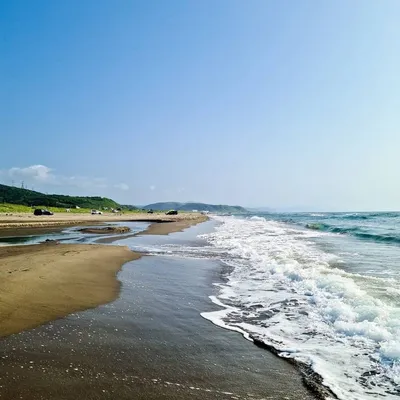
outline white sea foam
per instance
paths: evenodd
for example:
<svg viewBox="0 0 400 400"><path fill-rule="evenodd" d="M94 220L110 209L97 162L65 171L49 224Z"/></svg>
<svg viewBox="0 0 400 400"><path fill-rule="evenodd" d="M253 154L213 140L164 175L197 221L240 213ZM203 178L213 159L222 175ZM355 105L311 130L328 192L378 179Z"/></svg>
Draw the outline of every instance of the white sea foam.
<svg viewBox="0 0 400 400"><path fill-rule="evenodd" d="M398 386L400 382L400 309L397 303L376 297L377 289L390 295L397 293L399 283L395 280L349 273L331 266L333 261L337 265L338 258L319 249L304 231L294 229L284 224L258 217L239 219L232 217L216 217L222 224L217 227L216 232L203 236L223 254L223 261L231 267L226 283L219 286L218 296L212 300L226 308L202 315L219 326L248 334L273 346L284 356L293 358L306 363L322 376L325 384L341 399L352 400L384 398L393 399L399 396Z"/></svg>

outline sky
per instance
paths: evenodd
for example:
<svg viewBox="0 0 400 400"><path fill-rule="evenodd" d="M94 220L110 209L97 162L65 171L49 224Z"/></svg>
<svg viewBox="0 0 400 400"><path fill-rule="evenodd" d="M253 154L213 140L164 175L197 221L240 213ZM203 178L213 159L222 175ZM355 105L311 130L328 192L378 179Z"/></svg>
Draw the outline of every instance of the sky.
<svg viewBox="0 0 400 400"><path fill-rule="evenodd" d="M232 0L173 0L119 1L103 0L36 1L0 0L0 182L51 193L108 196L123 204L145 204L158 201L192 201L303 210L400 210L400 2L359 0L302 1Z"/></svg>

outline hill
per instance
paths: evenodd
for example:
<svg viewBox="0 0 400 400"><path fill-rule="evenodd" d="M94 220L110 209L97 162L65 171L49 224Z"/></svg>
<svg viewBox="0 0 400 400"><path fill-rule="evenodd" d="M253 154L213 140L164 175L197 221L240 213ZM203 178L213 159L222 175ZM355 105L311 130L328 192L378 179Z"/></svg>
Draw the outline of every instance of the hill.
<svg viewBox="0 0 400 400"><path fill-rule="evenodd" d="M45 194L35 191L0 184L0 203L6 203L30 206L37 206L71 208L77 206L82 208L97 209L106 207L109 208L117 208L121 206L112 199L101 197L86 197L50 194Z"/></svg>
<svg viewBox="0 0 400 400"><path fill-rule="evenodd" d="M167 210L174 209L180 211L190 211L194 210L203 211L208 211L214 213L246 213L247 211L246 209L240 206L220 205L201 203L192 202L188 203L170 202L160 202L147 205L143 207L144 209L163 210Z"/></svg>
<svg viewBox="0 0 400 400"><path fill-rule="evenodd" d="M84 209L121 208L125 210L134 211L137 207L130 205L121 205L111 199L103 197L75 196L52 194L46 194L39 192L21 188L0 184L0 203L6 203L26 206L31 207L48 207L73 208L77 206ZM181 211L190 211L194 210L203 211L208 211L214 213L247 213L246 209L240 206L220 205L209 204L193 202L184 203L174 202L159 202L142 207L147 210L151 209L163 211L173 209Z"/></svg>

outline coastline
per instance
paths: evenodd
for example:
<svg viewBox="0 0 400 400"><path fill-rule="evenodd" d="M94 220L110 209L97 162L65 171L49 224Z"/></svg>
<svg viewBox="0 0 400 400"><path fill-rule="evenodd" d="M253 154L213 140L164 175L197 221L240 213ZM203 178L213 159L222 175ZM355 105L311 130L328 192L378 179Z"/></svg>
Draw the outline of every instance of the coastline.
<svg viewBox="0 0 400 400"><path fill-rule="evenodd" d="M0 273L5 277L3 285L9 283L22 292L10 298L11 290L6 290L0 285L0 290L8 299L8 304L0 295L0 310L1 322L11 318L14 325L0 327L0 336L7 336L3 341L0 396L10 400L22 396L30 398L81 398L124 399L183 399L189 398L215 399L250 398L259 400L263 398L316 399L303 385L302 379L295 368L271 353L262 351L236 333L217 328L201 317L200 312L216 309L207 299L213 289L212 285L219 276L219 263L214 261L150 256L145 258L123 246L108 246L93 244L57 244L52 242L38 245L8 246L0 248ZM123 244L130 245L138 242L157 243L164 242L177 243L181 240L196 240L192 233L204 229L200 226L191 231L169 238L158 236L180 231L200 221L193 220L164 223L152 223L146 230L134 235ZM105 299L105 287L99 284L99 267L104 280L109 296ZM37 317L38 309L41 320L31 321L32 315ZM10 267L16 267L5 271L3 260ZM64 392L65 384L70 387L68 394Z"/></svg>
<svg viewBox="0 0 400 400"><path fill-rule="evenodd" d="M93 308L112 301L118 297L120 290L120 282L116 276L125 263L142 257L140 253L134 252L124 246L106 246L99 244L71 244L43 243L34 245L0 246L0 337L20 332L68 315L75 312ZM205 221L207 216L184 216L176 219L164 218L152 223L142 234L167 234L185 229L195 224ZM30 234L39 234L51 231L52 221L39 221L50 226L31 226L29 221L18 222L18 226L8 226L5 231L7 235ZM97 243L108 243L138 234L126 235L116 235L111 237L98 239ZM70 221L74 225L87 224L86 220ZM143 215L139 215L132 221L143 221ZM4 231L0 230L0 236L4 236ZM155 221L151 217L145 221Z"/></svg>
<svg viewBox="0 0 400 400"><path fill-rule="evenodd" d="M60 213L50 216L36 216L24 213L10 215L0 214L0 235L13 234L19 230L24 229L26 230L43 229L93 224L94 225L110 222L139 222L164 223L190 221L194 223L205 221L208 217L198 213L191 213L181 213L177 215L166 215L163 213L153 213L155 214L141 213L113 214L94 215L86 214Z"/></svg>

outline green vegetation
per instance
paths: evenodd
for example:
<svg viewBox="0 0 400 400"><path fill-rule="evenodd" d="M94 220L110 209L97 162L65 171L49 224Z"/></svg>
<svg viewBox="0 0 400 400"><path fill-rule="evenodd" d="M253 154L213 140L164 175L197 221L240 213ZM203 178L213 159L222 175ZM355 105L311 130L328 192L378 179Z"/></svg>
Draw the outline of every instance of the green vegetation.
<svg viewBox="0 0 400 400"><path fill-rule="evenodd" d="M83 209L101 209L108 208L108 209L122 207L117 203L109 198L99 197L83 197L62 195L50 194L50 195L26 189L18 188L0 184L0 204L5 203L20 205L20 206L52 208L52 207L61 208L68 208L73 209L79 212L79 209L74 208L77 206ZM86 210L81 212L88 212Z"/></svg>
<svg viewBox="0 0 400 400"><path fill-rule="evenodd" d="M31 212L32 210L30 207L22 205L9 204L5 203L6 204L0 204L0 213L16 213Z"/></svg>
<svg viewBox="0 0 400 400"><path fill-rule="evenodd" d="M0 184L0 213L32 212L32 208L45 208L55 213L64 211L69 208L71 213L88 213L92 209L103 210L120 209L124 212L139 212L146 211L150 209L160 212L164 212L168 210L173 209L183 212L189 212L194 210L201 211L207 211L215 213L247 213L246 209L240 206L218 205L199 203L188 203L168 202L156 203L145 206L141 209L135 206L129 205L120 205L111 199L102 197L93 197L73 196L53 194L45 194L35 191Z"/></svg>
<svg viewBox="0 0 400 400"><path fill-rule="evenodd" d="M30 207L28 206L15 204L3 203L4 204L0 204L0 213L31 213L35 208L46 209L47 209L55 213L61 212L65 212L66 208L53 207L49 207L41 205L38 205L34 207ZM71 213L88 213L92 210L91 209L81 208L77 209L70 209Z"/></svg>
<svg viewBox="0 0 400 400"><path fill-rule="evenodd" d="M201 211L207 211L215 213L247 213L246 209L240 206L221 205L217 205L201 203L194 203L164 202L155 203L144 206L144 209L149 210L149 209L166 211L167 210L174 209L180 211L190 211L194 210Z"/></svg>
<svg viewBox="0 0 400 400"><path fill-rule="evenodd" d="M135 206L131 205L122 205L120 206L122 210L127 211L137 212L141 212L142 210Z"/></svg>
<svg viewBox="0 0 400 400"><path fill-rule="evenodd" d="M32 207L22 205L5 203L1 204L0 202L0 213L8 213L12 214L15 213L32 213L34 209L38 208L41 209L46 209L54 213L58 213L63 212L64 214L67 208L54 207L50 207L39 205ZM71 208L70 211L71 214L87 214L91 212L91 209L85 208L81 208L77 209ZM122 208L122 212L125 214L138 213L143 211L135 208L135 209L130 210ZM109 212L109 210L105 212Z"/></svg>

